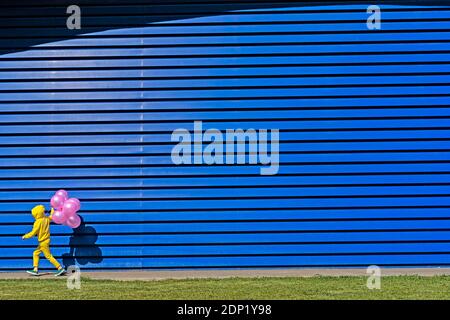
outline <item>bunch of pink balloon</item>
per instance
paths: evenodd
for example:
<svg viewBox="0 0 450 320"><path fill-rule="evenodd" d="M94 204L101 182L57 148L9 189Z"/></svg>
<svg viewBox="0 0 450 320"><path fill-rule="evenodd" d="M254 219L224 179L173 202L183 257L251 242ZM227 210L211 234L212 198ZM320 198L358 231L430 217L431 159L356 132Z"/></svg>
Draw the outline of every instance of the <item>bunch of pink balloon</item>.
<svg viewBox="0 0 450 320"><path fill-rule="evenodd" d="M76 198L69 198L67 191L63 190L58 190L50 200L51 205L55 210L52 217L53 222L71 227L72 228L77 228L81 223L81 219L77 213L81 206L80 201Z"/></svg>

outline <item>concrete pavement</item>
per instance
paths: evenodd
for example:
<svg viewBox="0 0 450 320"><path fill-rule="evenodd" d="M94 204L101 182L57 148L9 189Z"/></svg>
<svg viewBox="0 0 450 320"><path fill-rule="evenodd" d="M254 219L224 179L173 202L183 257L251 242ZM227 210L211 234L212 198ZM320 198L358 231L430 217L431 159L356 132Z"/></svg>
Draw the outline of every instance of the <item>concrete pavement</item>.
<svg viewBox="0 0 450 320"><path fill-rule="evenodd" d="M366 269L281 269L249 270L245 269L239 270L183 270L161 271L85 271L81 270L83 277L87 277L91 279L104 280L137 281L135 280L148 281L153 280L176 279L220 278L241 277L303 277L326 276L367 276ZM385 276L408 275L432 276L439 275L450 275L450 268L382 268L381 273ZM29 275L24 272L0 272L0 280L5 279L27 279L31 278L38 279L50 279L55 278L52 273L44 273L39 277L34 277Z"/></svg>

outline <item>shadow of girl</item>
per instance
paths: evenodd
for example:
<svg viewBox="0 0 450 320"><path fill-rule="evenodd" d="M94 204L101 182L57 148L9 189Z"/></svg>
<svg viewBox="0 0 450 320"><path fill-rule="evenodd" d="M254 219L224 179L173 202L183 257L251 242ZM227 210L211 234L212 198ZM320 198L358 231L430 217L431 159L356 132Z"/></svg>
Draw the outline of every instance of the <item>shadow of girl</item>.
<svg viewBox="0 0 450 320"><path fill-rule="evenodd" d="M96 243L98 236L95 228L86 225L82 217L81 218L81 223L79 227L75 229L73 229L73 233L70 238L69 242L70 252L62 255L63 263L66 268L72 265L85 265L89 263L96 264L103 262L102 252L100 248Z"/></svg>

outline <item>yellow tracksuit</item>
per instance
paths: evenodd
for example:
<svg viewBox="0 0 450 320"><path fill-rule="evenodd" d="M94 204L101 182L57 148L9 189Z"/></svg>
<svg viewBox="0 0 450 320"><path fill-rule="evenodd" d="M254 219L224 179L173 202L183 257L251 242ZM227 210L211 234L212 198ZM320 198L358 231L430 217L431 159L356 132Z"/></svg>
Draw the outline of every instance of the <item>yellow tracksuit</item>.
<svg viewBox="0 0 450 320"><path fill-rule="evenodd" d="M35 219L32 231L24 235L22 239L27 239L37 235L39 244L37 248L33 253L33 266L38 269L39 261L40 252L44 253L45 258L49 260L58 270L61 266L58 262L52 255L49 248L50 242L50 230L51 214L50 217L45 215L45 207L42 205L37 205L32 210L32 215ZM52 212L53 215L53 209Z"/></svg>

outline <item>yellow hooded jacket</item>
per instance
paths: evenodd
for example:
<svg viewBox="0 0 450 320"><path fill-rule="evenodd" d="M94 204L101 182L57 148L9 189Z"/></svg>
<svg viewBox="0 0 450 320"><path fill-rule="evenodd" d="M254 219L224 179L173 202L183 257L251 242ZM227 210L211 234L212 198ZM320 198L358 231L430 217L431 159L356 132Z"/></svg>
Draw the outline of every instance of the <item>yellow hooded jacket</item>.
<svg viewBox="0 0 450 320"><path fill-rule="evenodd" d="M51 215L46 217L45 212L45 207L42 205L36 205L32 210L32 215L36 221L34 222L32 231L24 235L24 239L30 238L36 235L38 237L38 241L41 242L48 240L50 237L50 227L51 217L53 213L53 208L51 211Z"/></svg>

